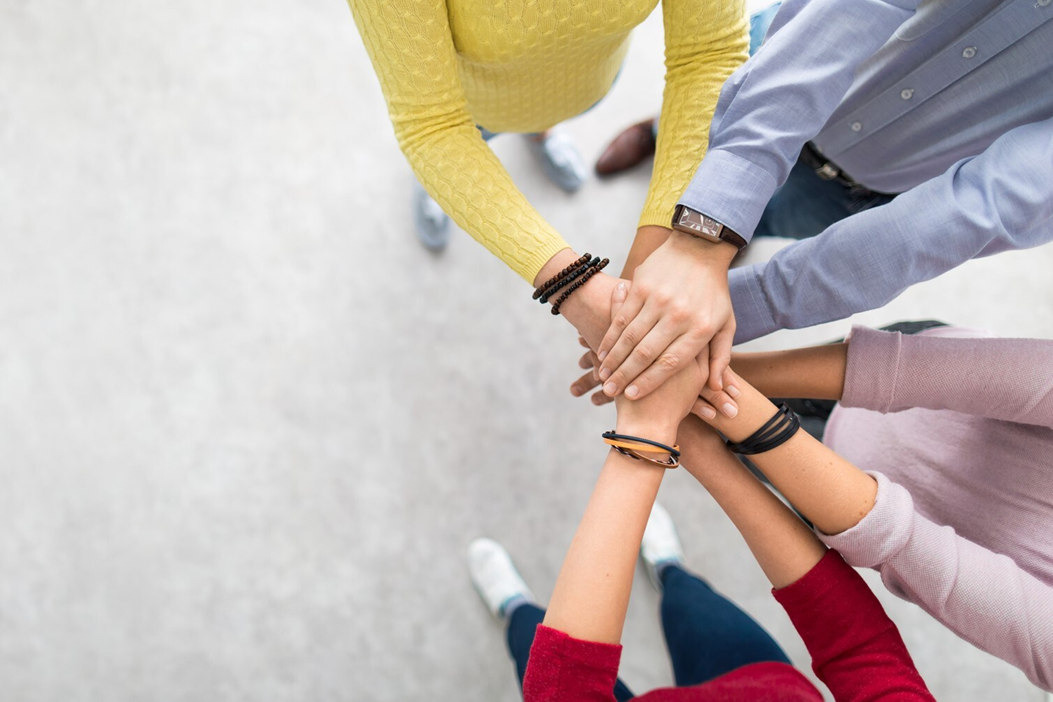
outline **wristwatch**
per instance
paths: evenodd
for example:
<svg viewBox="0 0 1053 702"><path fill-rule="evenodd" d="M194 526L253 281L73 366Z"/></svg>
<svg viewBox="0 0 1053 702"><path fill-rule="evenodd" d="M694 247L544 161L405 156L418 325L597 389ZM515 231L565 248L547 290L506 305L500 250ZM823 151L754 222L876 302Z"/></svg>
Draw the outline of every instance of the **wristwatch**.
<svg viewBox="0 0 1053 702"><path fill-rule="evenodd" d="M706 215L696 211L684 205L677 205L675 209L672 224L673 229L713 243L728 242L740 250L746 246L747 242L739 234L723 224Z"/></svg>

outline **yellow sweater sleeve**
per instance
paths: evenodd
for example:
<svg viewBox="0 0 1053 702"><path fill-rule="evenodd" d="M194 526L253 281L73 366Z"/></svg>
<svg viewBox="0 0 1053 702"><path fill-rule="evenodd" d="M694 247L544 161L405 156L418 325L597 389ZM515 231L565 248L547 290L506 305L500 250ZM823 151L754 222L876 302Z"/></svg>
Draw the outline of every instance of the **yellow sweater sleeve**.
<svg viewBox="0 0 1053 702"><path fill-rule="evenodd" d="M722 85L748 57L748 19L745 0L662 0L665 41L666 74L654 169L648 195L638 226L654 225L670 227L675 204L688 184L706 152L710 125Z"/></svg>
<svg viewBox="0 0 1053 702"><path fill-rule="evenodd" d="M397 139L419 181L456 223L530 283L541 268L554 254L568 246L559 234L532 208L483 139L470 116L457 71L456 54L444 0L349 0L352 13L378 76Z"/></svg>

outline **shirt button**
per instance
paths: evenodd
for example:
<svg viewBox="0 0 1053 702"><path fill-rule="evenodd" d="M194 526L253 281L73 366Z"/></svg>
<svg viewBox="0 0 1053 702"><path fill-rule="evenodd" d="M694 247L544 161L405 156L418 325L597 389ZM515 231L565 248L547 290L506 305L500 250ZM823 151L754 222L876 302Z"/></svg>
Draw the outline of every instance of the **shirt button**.
<svg viewBox="0 0 1053 702"><path fill-rule="evenodd" d="M1049 5L1052 0L1037 0L1036 7L1044 7Z"/></svg>
<svg viewBox="0 0 1053 702"><path fill-rule="evenodd" d="M850 129L855 132L861 131L862 127L862 122L857 121L850 124Z"/></svg>
<svg viewBox="0 0 1053 702"><path fill-rule="evenodd" d="M903 100L907 100L911 99L914 93L914 89L907 88L901 91L900 95Z"/></svg>
<svg viewBox="0 0 1053 702"><path fill-rule="evenodd" d="M976 47L968 47L963 50L962 55L964 58L969 59L973 58L976 54Z"/></svg>

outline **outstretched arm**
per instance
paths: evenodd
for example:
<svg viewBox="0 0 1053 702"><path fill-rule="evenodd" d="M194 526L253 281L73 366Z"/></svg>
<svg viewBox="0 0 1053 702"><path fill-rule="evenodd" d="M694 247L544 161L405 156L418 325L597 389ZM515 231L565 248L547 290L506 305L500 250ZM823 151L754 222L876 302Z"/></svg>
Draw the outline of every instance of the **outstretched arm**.
<svg viewBox="0 0 1053 702"><path fill-rule="evenodd" d="M847 407L858 407L886 413L912 408L943 409L995 419L1053 428L1053 341L1037 339L1011 339L967 336L951 328L913 335L855 327L847 342L785 351L734 354L734 370L767 397L800 397L839 400Z"/></svg>
<svg viewBox="0 0 1053 702"><path fill-rule="evenodd" d="M834 552L828 552L815 535L783 503L740 464L711 429L692 417L681 424L680 440L685 466L698 478L734 522L775 589L774 594L786 610L808 647L817 676L826 683L838 702L861 702L874 699L907 701L932 700L909 655L896 628L862 579ZM862 668L870 670L867 676L858 675Z"/></svg>
<svg viewBox="0 0 1053 702"><path fill-rule="evenodd" d="M890 591L922 607L965 640L1021 669L1033 683L1050 690L1053 678L1053 591L1007 557L972 543L947 526L938 526L915 512L909 493L880 474L866 474L800 430L791 440L771 451L751 456L773 485L822 532L822 541L841 552L851 566L876 568ZM732 421L715 415L710 408L702 417L733 441L741 441L775 412L775 406L739 377L741 415ZM694 443L689 438L698 429L691 419L682 425L680 437L686 466L694 464ZM700 400L695 411L707 409Z"/></svg>

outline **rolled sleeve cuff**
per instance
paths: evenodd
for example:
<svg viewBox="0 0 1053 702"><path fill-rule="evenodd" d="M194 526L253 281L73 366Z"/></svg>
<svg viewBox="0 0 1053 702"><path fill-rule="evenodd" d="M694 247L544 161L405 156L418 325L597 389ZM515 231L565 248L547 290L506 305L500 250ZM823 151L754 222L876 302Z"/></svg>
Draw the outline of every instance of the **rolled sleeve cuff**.
<svg viewBox="0 0 1053 702"><path fill-rule="evenodd" d="M757 264L747 267L735 268L729 272L729 289L736 320L736 334L734 340L734 344L743 343L763 336L780 329L773 316L771 307L761 285L760 273L765 264Z"/></svg>
<svg viewBox="0 0 1053 702"><path fill-rule="evenodd" d="M879 483L875 503L867 515L853 527L837 535L828 535L815 531L825 545L841 553L846 562L855 567L875 568L886 562L907 545L912 535L914 508L912 498L906 489L890 480L881 473L867 471Z"/></svg>
<svg viewBox="0 0 1053 702"><path fill-rule="evenodd" d="M855 326L848 338L848 352L842 405L887 413L893 405L897 386L903 335L897 332L888 332Z"/></svg>
<svg viewBox="0 0 1053 702"><path fill-rule="evenodd" d="M727 151L712 149L706 154L678 203L709 216L740 234L746 241L750 241L766 206L777 187L776 181L772 176L750 161Z"/></svg>

